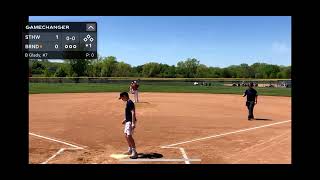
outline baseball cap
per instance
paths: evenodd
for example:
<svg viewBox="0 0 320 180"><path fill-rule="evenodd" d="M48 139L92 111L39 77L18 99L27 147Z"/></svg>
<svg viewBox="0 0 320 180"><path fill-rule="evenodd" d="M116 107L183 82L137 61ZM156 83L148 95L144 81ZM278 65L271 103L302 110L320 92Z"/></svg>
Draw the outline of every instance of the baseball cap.
<svg viewBox="0 0 320 180"><path fill-rule="evenodd" d="M129 97L129 94L126 92L121 92L119 98L120 99L122 99L120 98L124 96Z"/></svg>

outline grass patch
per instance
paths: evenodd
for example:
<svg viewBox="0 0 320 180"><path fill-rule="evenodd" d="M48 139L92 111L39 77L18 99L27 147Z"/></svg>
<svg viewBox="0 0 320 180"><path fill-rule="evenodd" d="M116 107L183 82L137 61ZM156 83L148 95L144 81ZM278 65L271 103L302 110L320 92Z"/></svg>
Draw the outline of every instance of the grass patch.
<svg viewBox="0 0 320 180"><path fill-rule="evenodd" d="M130 85L122 83L29 83L29 94L52 93L70 93L105 92L115 92L128 91ZM168 84L160 83L158 84L142 84L140 90L142 92L159 92L182 93L199 93L222 94L241 94L245 91L246 87L230 87L221 85L207 86L195 86L183 84ZM291 88L256 88L259 95L278 96L286 96L291 97Z"/></svg>

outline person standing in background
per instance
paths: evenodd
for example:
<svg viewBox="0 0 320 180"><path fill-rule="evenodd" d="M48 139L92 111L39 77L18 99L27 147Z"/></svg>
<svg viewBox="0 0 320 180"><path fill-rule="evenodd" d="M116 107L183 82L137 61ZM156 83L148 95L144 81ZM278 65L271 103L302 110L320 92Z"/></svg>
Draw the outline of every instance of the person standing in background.
<svg viewBox="0 0 320 180"><path fill-rule="evenodd" d="M133 83L131 87L132 88L132 92L134 95L134 102L137 103L139 102L139 96L138 98L139 94L139 89L138 91L139 85L137 81L133 81Z"/></svg>
<svg viewBox="0 0 320 180"><path fill-rule="evenodd" d="M257 103L257 97L258 99L257 91L253 88L253 84L252 81L249 85L249 88L244 92L243 97L247 96L247 98L246 105L248 109L248 120L250 120L254 119L253 111L254 107Z"/></svg>

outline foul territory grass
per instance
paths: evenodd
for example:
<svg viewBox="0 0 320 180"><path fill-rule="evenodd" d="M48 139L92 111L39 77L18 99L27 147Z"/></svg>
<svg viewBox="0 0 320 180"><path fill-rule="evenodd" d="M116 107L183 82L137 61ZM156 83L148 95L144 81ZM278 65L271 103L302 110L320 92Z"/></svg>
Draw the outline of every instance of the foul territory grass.
<svg viewBox="0 0 320 180"><path fill-rule="evenodd" d="M73 93L96 92L115 92L128 91L128 84L122 84L100 83L29 83L29 94L50 93ZM175 85L153 84L142 84L140 90L142 92L160 92L183 93L201 93L224 94L242 94L247 87L231 87L219 85L213 86L201 86L183 85L179 86ZM256 88L259 95L278 96L291 96L291 88Z"/></svg>

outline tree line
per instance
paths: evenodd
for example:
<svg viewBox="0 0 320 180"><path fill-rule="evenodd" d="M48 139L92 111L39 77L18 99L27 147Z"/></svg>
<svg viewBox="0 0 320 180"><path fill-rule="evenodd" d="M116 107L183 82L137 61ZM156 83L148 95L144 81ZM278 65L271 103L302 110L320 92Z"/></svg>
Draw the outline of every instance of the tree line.
<svg viewBox="0 0 320 180"><path fill-rule="evenodd" d="M98 59L92 60L81 59L77 60L73 59L69 60L65 60L61 63L55 62L51 62L47 60L29 60L29 71L32 76L59 77L147 77L170 78L246 78L257 78L270 79L274 78L283 79L291 79L291 66L281 66L264 63L256 63L249 65L244 63L239 65L232 65L224 68L216 67L210 67L200 63L200 61L194 58L189 58L183 61L179 61L176 65L171 65L154 62L150 62L139 66L132 66L122 61L118 61L116 57L112 56L106 57L98 57Z"/></svg>

